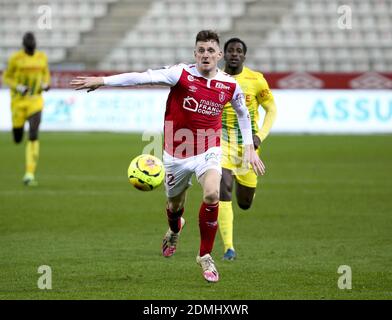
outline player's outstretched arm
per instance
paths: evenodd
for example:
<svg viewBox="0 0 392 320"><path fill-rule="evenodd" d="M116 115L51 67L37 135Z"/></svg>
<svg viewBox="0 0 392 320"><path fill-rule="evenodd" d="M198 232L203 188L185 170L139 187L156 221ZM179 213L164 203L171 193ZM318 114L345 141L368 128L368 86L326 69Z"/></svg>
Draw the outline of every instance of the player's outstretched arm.
<svg viewBox="0 0 392 320"><path fill-rule="evenodd" d="M145 72L135 72L119 74L105 77L87 77L81 76L77 77L70 82L70 85L77 90L87 89L88 92L96 89L102 86L126 86L149 85L164 85L173 86L179 81L183 68L180 64L176 66L154 70L148 70Z"/></svg>
<svg viewBox="0 0 392 320"><path fill-rule="evenodd" d="M87 93L88 92L95 90L100 87L104 85L104 81L102 77L91 77L79 76L73 79L72 79L70 83L71 87L73 87L77 90L80 90L87 89Z"/></svg>

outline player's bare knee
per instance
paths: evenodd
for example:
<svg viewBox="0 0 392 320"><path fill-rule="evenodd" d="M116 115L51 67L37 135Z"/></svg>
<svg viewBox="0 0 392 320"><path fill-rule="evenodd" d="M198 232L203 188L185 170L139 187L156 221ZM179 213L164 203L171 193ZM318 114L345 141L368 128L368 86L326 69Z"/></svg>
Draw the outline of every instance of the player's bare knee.
<svg viewBox="0 0 392 320"><path fill-rule="evenodd" d="M29 134L29 139L30 141L34 141L38 140L38 130L36 131L30 131Z"/></svg>
<svg viewBox="0 0 392 320"><path fill-rule="evenodd" d="M203 200L204 202L208 204L213 204L218 202L219 200L219 190L209 190L205 192L204 191Z"/></svg>
<svg viewBox="0 0 392 320"><path fill-rule="evenodd" d="M253 201L238 201L238 206L243 210L247 210L251 208L252 202Z"/></svg>
<svg viewBox="0 0 392 320"><path fill-rule="evenodd" d="M221 189L220 192L220 201L231 201L232 197L232 193L226 189Z"/></svg>

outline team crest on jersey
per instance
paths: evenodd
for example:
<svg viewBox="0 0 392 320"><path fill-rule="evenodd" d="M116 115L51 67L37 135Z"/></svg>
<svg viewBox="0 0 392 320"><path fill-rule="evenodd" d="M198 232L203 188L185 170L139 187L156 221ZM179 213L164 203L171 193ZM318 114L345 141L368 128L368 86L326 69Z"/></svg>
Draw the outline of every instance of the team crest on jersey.
<svg viewBox="0 0 392 320"><path fill-rule="evenodd" d="M220 92L219 98L220 102L224 102L225 100L225 94L222 90L222 92Z"/></svg>
<svg viewBox="0 0 392 320"><path fill-rule="evenodd" d="M191 75L188 75L187 77L188 81L192 82L196 79Z"/></svg>

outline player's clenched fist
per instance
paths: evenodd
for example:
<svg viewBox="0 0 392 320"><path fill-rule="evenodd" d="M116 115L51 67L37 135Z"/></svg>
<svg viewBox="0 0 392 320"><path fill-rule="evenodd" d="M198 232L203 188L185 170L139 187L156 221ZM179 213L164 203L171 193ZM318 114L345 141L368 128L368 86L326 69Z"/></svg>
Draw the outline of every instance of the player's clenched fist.
<svg viewBox="0 0 392 320"><path fill-rule="evenodd" d="M70 85L76 89L76 90L80 90L87 89L87 93L88 92L95 90L100 87L104 85L104 82L102 77L91 77L79 76L70 81Z"/></svg>

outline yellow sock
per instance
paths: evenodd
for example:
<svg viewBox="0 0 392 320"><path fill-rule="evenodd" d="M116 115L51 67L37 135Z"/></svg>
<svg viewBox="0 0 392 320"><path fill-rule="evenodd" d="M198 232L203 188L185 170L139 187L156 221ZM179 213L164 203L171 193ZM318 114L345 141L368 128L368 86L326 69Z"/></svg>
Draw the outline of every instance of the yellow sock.
<svg viewBox="0 0 392 320"><path fill-rule="evenodd" d="M233 244L233 221L234 217L233 216L232 201L220 201L219 204L219 208L218 221L220 233L223 241L224 247L224 248L225 253L229 248L234 249Z"/></svg>
<svg viewBox="0 0 392 320"><path fill-rule="evenodd" d="M36 170L37 165L39 156L39 142L38 140L32 141L28 140L26 147L26 173L34 175Z"/></svg>

